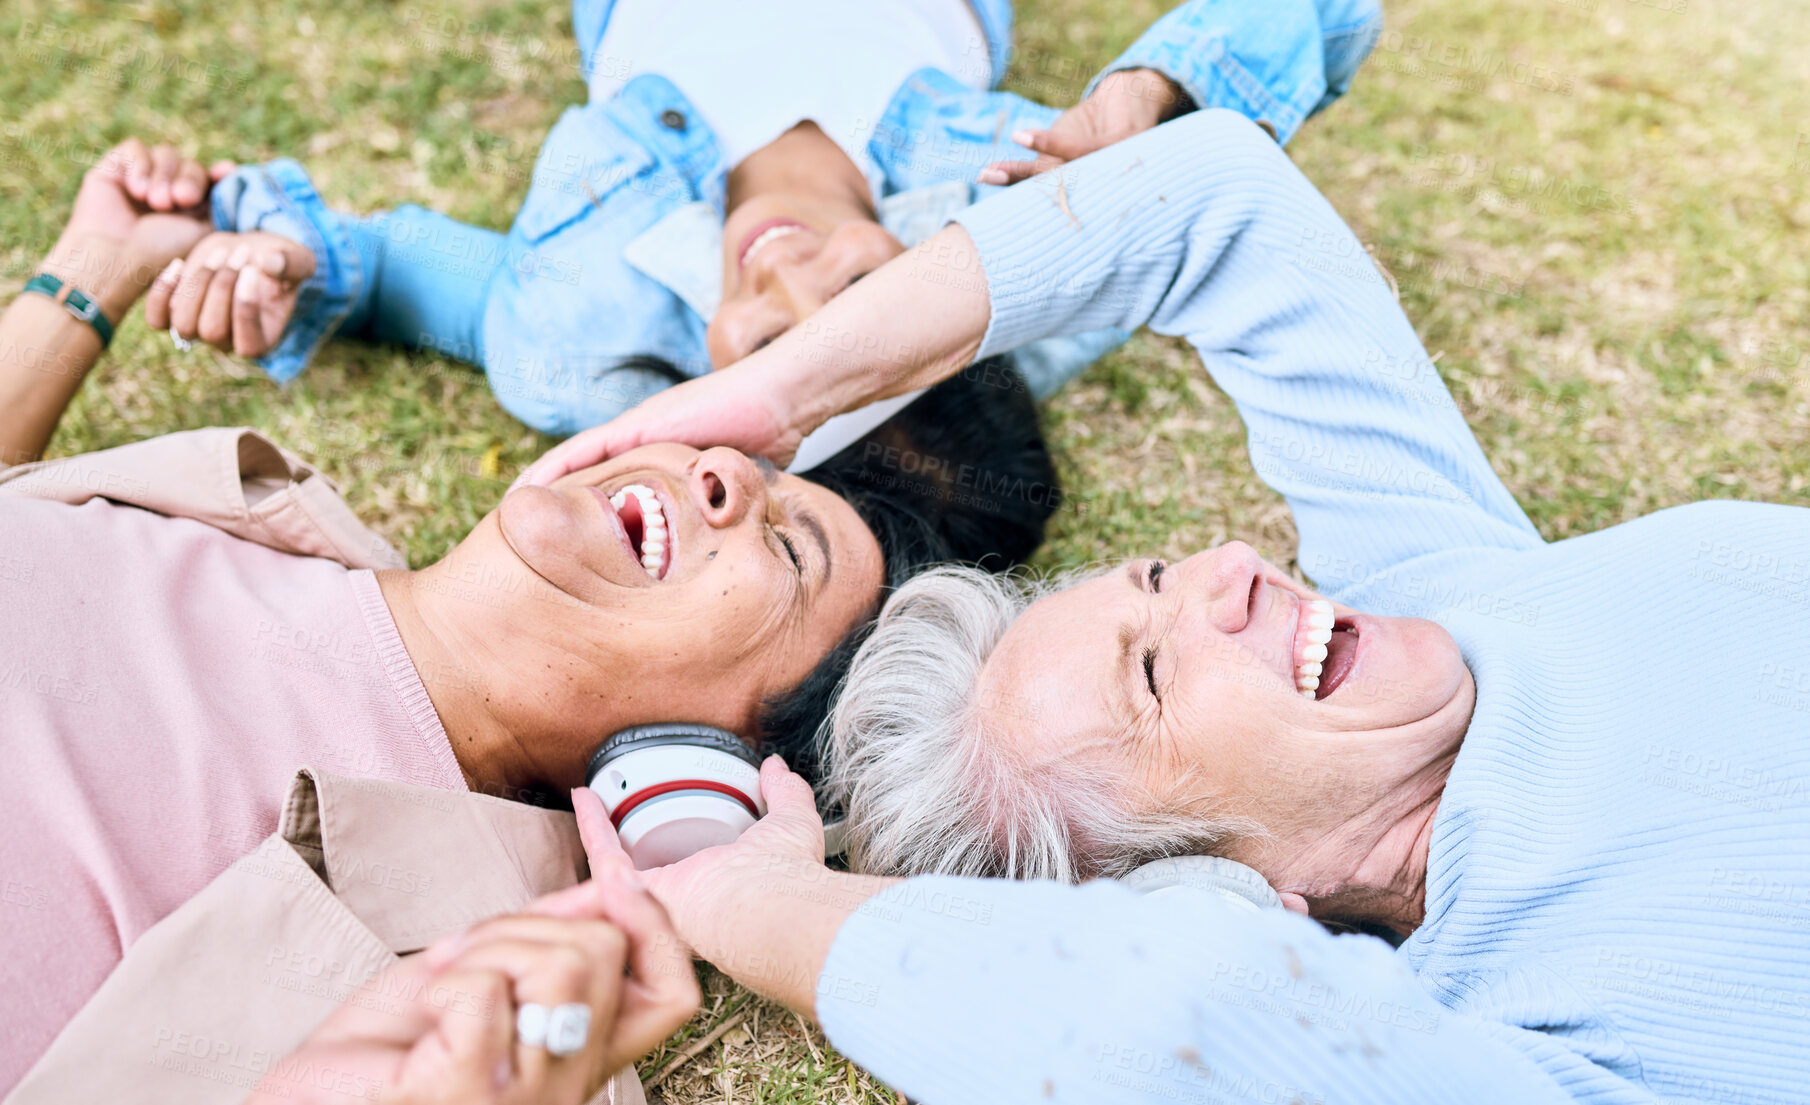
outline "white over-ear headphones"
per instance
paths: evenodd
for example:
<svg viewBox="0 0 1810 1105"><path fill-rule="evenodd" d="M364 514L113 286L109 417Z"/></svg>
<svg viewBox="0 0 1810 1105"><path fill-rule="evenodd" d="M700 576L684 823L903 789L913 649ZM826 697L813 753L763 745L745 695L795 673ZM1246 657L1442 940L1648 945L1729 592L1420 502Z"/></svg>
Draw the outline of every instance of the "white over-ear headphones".
<svg viewBox="0 0 1810 1105"><path fill-rule="evenodd" d="M731 732L702 724L664 723L632 727L612 735L590 758L587 769L588 787L603 800L623 846L637 870L674 863L706 848L731 842L767 812L759 785L759 756Z"/></svg>

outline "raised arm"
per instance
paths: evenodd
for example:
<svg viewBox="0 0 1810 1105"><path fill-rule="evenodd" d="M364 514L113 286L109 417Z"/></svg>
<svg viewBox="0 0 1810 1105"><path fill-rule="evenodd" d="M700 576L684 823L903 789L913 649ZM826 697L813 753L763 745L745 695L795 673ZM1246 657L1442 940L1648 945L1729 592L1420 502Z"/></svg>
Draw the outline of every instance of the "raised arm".
<svg viewBox="0 0 1810 1105"><path fill-rule="evenodd" d="M1064 173L1042 177L958 216L984 269L991 313L979 356L1052 333L1145 324L1158 333L1186 336L1247 423L1254 468L1288 499L1299 526L1303 566L1339 559L1378 570L1436 548L1533 546L1539 537L1490 467L1387 284L1340 217L1264 134L1230 112L1202 112L1093 155Z"/></svg>
<svg viewBox="0 0 1810 1105"><path fill-rule="evenodd" d="M710 438L784 458L800 437L834 414L935 382L978 358L1049 336L1139 326L1188 338L1246 419L1257 473L1290 500L1301 534L1304 566L1332 557L1378 570L1434 548L1531 546L1539 537L1492 471L1385 282L1351 232L1265 133L1230 111L1194 113L997 194L959 214L956 224L869 276L761 352L707 379L673 389L586 440L575 439L538 462L528 478L539 480L597 445L613 451L651 440Z"/></svg>
<svg viewBox="0 0 1810 1105"><path fill-rule="evenodd" d="M222 161L211 170L165 146L149 148L134 138L112 149L85 174L69 221L37 272L50 280L33 279L0 317L0 467L39 460L69 402L106 347L107 338L170 261L186 252L206 231L204 199L209 182L232 168Z"/></svg>

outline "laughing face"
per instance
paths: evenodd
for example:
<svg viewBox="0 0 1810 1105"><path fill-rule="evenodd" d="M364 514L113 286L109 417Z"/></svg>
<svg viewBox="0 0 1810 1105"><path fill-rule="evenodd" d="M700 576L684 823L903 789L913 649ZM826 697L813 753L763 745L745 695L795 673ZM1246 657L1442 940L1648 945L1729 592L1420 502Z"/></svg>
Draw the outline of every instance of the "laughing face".
<svg viewBox="0 0 1810 1105"><path fill-rule="evenodd" d="M1327 601L1262 560L1249 546L1235 542L1173 564L1138 560L1036 602L1015 622L983 667L975 692L984 728L1034 761L1099 758L1156 794L1172 797L1178 780L1221 815L1245 816L1278 837L1286 837L1304 801L1347 797L1375 774L1364 765L1382 744L1411 742L1464 725L1474 701L1475 686L1451 635L1429 620L1366 615Z"/></svg>
<svg viewBox="0 0 1810 1105"><path fill-rule="evenodd" d="M570 600L578 632L597 637L617 661L610 691L617 704L648 720L700 721L747 733L760 700L795 686L875 606L884 568L877 542L855 511L835 493L726 448L702 451L669 444L644 447L541 487L514 489L472 537L490 526L526 568Z"/></svg>
<svg viewBox="0 0 1810 1105"><path fill-rule="evenodd" d="M725 222L723 298L707 329L707 347L713 366L719 368L748 356L815 311L856 280L904 251L904 247L868 214L824 210L786 202L783 197L764 197L738 207Z"/></svg>

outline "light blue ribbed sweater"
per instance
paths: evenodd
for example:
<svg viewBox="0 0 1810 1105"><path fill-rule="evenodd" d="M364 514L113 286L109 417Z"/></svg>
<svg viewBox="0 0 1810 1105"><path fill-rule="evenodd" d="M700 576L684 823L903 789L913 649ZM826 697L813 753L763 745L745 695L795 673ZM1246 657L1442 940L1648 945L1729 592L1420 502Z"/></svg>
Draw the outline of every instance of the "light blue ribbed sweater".
<svg viewBox="0 0 1810 1105"><path fill-rule="evenodd" d="M1424 925L1398 950L1370 937L1332 936L1300 917L1243 913L1199 894L1142 899L1123 888L916 878L868 904L839 931L819 986L819 1014L833 1044L903 1091L933 1104L1027 1102L1485 1103L1710 1101L1746 1105L1810 1099L1810 512L1756 503L1706 503L1676 508L1587 536L1546 545L1492 471L1390 292L1340 218L1261 132L1236 114L1203 111L1072 165L1059 196L1048 176L1009 190L959 216L983 259L994 310L982 356L1032 339L1111 326L1185 335L1246 419L1256 471L1287 498L1300 527L1300 564L1327 594L1364 611L1432 617L1454 634L1477 681L1477 705L1432 831Z"/></svg>

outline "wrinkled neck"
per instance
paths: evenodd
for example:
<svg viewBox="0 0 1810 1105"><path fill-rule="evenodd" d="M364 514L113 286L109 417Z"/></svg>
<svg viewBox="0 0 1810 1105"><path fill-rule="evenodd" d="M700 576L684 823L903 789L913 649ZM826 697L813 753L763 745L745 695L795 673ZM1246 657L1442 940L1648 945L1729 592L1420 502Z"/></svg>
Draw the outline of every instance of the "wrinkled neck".
<svg viewBox="0 0 1810 1105"><path fill-rule="evenodd" d="M1405 938L1421 925L1425 915L1425 886L1432 831L1456 749L1415 773L1382 798L1332 825L1306 846L1279 864L1274 882L1278 890L1298 894L1308 902L1311 915L1320 920L1387 930Z"/></svg>

